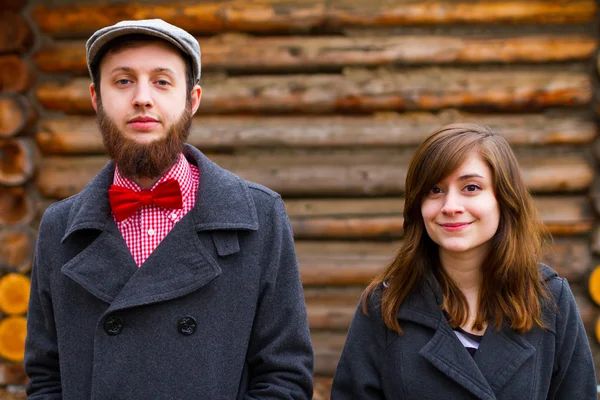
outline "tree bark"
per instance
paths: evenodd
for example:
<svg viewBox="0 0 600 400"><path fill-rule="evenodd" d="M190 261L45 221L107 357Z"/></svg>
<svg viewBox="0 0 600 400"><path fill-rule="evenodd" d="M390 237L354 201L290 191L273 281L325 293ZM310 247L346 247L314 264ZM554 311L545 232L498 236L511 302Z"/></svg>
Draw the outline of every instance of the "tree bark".
<svg viewBox="0 0 600 400"><path fill-rule="evenodd" d="M384 69L374 71L364 70L347 70L342 74L329 74L231 77L221 80L210 81L203 85L202 113L306 113L317 114L339 112L366 112L404 110L433 110L456 107L518 111L531 111L547 107L584 105L590 103L592 95L592 83L587 73L553 71L545 69L507 70L478 70L443 68L424 68L402 72ZM93 112L89 94L89 79L79 78L63 85L53 82L43 83L37 90L37 98L46 109L76 114Z"/></svg>
<svg viewBox="0 0 600 400"><path fill-rule="evenodd" d="M416 146L429 134L443 125L454 122L468 122L486 125L503 136L513 145L587 144L593 142L597 133L596 122L587 114L571 110L567 112L556 110L546 113L510 115L464 113L454 110L447 110L437 113L416 112L402 113L380 113L373 116L287 116L283 117L237 116L203 116L196 118L190 130L189 143L203 150L247 148L252 147L311 147L316 148L353 147ZM105 150L94 117L69 116L42 119L36 134L38 144L44 154L104 154Z"/></svg>
<svg viewBox="0 0 600 400"><path fill-rule="evenodd" d="M438 64L505 63L541 63L586 60L593 55L597 41L594 36L580 35L525 35L509 37L482 37L427 35L416 36L364 37L251 37L237 34L227 34L212 38L198 38L202 49L202 71L221 70L256 72L298 72L331 70L354 66L390 66L396 64ZM44 48L36 54L34 61L40 70L53 73L73 73L88 76L85 52L85 44L81 41L64 41Z"/></svg>
<svg viewBox="0 0 600 400"><path fill-rule="evenodd" d="M0 138L8 138L27 131L34 125L36 118L36 114L28 99L19 94L14 93L12 94L0 94Z"/></svg>

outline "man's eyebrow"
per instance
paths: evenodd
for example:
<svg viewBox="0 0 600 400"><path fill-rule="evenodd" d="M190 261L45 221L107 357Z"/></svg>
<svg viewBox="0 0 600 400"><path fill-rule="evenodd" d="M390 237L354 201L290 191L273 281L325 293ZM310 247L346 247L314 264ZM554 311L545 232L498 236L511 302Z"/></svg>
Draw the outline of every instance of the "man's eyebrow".
<svg viewBox="0 0 600 400"><path fill-rule="evenodd" d="M172 69L164 67L157 67L152 70L152 72L157 73L165 72L171 74L171 75L175 75L174 71ZM129 67L123 66L119 66L112 69L111 72L112 73L120 71L125 72L133 72L133 69Z"/></svg>

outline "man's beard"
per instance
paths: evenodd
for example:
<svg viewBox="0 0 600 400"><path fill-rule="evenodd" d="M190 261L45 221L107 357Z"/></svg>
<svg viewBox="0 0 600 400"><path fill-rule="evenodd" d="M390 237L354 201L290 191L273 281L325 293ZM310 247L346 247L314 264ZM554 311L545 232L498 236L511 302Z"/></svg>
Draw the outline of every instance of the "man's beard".
<svg viewBox="0 0 600 400"><path fill-rule="evenodd" d="M104 112L101 102L98 103L97 116L97 123L103 139L103 143L109 155L115 162L121 175L129 179L146 178L159 178L171 168L178 160L178 156L183 150L188 137L192 119L191 103L187 101L186 107L181 116L168 130L166 136L148 143L140 143L125 136L109 116Z"/></svg>

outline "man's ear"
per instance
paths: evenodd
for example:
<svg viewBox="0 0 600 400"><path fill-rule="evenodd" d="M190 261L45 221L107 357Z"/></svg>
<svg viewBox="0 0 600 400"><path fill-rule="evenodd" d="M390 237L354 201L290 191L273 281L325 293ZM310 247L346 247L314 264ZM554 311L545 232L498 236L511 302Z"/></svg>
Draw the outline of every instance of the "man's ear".
<svg viewBox="0 0 600 400"><path fill-rule="evenodd" d="M198 84L194 85L194 86L191 91L191 101L192 115L194 115L199 107L201 99L202 91L201 87Z"/></svg>
<svg viewBox="0 0 600 400"><path fill-rule="evenodd" d="M90 92L92 105L95 110L97 111L97 104L98 106L97 99L97 95L95 87L93 83L91 83L89 88Z"/></svg>

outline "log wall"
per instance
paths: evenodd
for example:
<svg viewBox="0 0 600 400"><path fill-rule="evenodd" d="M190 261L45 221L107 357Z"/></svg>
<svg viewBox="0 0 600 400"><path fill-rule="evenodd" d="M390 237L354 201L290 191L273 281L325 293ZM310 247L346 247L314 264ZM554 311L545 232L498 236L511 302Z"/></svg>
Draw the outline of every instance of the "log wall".
<svg viewBox="0 0 600 400"><path fill-rule="evenodd" d="M3 331L18 339L24 314L18 303L2 307L3 288L10 288L11 298L19 299L28 278L40 215L49 204L78 192L107 161L90 104L83 43L98 28L130 18L162 18L197 35L203 53L203 100L188 140L225 168L282 193L293 227L315 353L315 399L327 399L332 377L353 312L364 286L391 260L403 236L402 217L404 182L409 158L422 138L444 124L459 121L485 123L506 137L516 151L528 186L554 239L543 258L571 282L599 367L600 348L594 336L599 310L589 293L595 293L590 274L600 258L600 185L598 178L600 143L597 139L598 94L597 3L593 0L437 0L433 1L301 0L141 2L50 0L0 0L0 95L0 341L0 397L21 396L25 378L19 361L19 340L3 340Z"/></svg>

